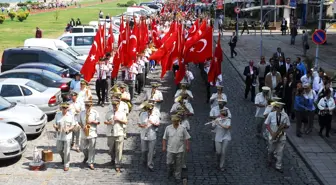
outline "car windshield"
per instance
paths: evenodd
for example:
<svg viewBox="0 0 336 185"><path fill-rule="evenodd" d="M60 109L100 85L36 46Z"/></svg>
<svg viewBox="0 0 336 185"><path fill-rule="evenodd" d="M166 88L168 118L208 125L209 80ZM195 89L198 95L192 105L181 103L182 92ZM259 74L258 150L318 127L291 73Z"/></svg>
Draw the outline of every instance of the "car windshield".
<svg viewBox="0 0 336 185"><path fill-rule="evenodd" d="M66 62L66 63L71 62L75 61L73 60L77 58L73 57L72 57L68 55L63 53L63 52L60 51L56 52L55 50L55 54L53 51L52 54L56 59L57 59L62 62Z"/></svg>
<svg viewBox="0 0 336 185"><path fill-rule="evenodd" d="M62 79L63 78L58 75L52 72L48 71L43 71L43 76L45 76L45 77L50 79L54 81L61 81Z"/></svg>
<svg viewBox="0 0 336 185"><path fill-rule="evenodd" d="M33 81L30 81L25 84L25 85L37 91L42 93L43 92L47 90L47 87L37 82Z"/></svg>
<svg viewBox="0 0 336 185"><path fill-rule="evenodd" d="M0 96L0 111L2 111L12 107L16 105L12 103L11 103L7 100L4 98Z"/></svg>
<svg viewBox="0 0 336 185"><path fill-rule="evenodd" d="M67 47L69 48L66 48L66 50L72 53L76 56L80 56L83 54L81 54L76 51L71 47Z"/></svg>

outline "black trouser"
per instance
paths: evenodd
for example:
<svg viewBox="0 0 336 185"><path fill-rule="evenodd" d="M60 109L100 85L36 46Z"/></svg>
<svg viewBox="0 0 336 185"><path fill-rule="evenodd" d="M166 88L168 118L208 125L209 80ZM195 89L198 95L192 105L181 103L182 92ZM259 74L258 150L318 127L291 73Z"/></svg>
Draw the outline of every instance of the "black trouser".
<svg viewBox="0 0 336 185"><path fill-rule="evenodd" d="M98 104L100 103L104 103L106 92L106 88L107 84L106 79L97 79L96 82L96 91L98 99Z"/></svg>
<svg viewBox="0 0 336 185"><path fill-rule="evenodd" d="M303 111L295 111L296 125L296 134L301 134L301 130L303 119L305 112Z"/></svg>
<svg viewBox="0 0 336 185"><path fill-rule="evenodd" d="M179 70L179 66L174 64L173 65L173 73L175 77L175 72Z"/></svg>
<svg viewBox="0 0 336 185"><path fill-rule="evenodd" d="M237 55L237 52L234 50L236 46L230 46L231 56L231 58L233 58L233 54Z"/></svg>
<svg viewBox="0 0 336 185"><path fill-rule="evenodd" d="M246 84L245 93L245 99L246 99L250 91L251 91L251 101L254 101L255 93L255 86L254 86L251 84Z"/></svg>
<svg viewBox="0 0 336 185"><path fill-rule="evenodd" d="M319 115L318 119L319 117L320 133L321 135L324 129L325 127L326 129L326 136L329 136L329 131L330 133L331 127L332 115L328 114L327 114L323 116Z"/></svg>
<svg viewBox="0 0 336 185"><path fill-rule="evenodd" d="M263 77L259 77L259 92L262 92L262 87L265 86L265 79Z"/></svg>
<svg viewBox="0 0 336 185"><path fill-rule="evenodd" d="M140 94L143 88L144 83L143 78L144 73L140 73L136 75L137 85L136 86L136 90L138 94Z"/></svg>
<svg viewBox="0 0 336 185"><path fill-rule="evenodd" d="M249 30L248 27L243 27L243 29L241 33L241 36L243 34L246 29L248 34L249 34Z"/></svg>

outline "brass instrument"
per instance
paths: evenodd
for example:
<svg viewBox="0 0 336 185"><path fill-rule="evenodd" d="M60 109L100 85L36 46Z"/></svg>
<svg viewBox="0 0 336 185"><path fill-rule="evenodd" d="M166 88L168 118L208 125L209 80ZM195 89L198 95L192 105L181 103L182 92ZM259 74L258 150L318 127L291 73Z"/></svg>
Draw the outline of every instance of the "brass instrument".
<svg viewBox="0 0 336 185"><path fill-rule="evenodd" d="M286 126L286 124L283 124L279 125L279 126L276 132L275 136L272 136L272 141L275 142L279 141L279 140L284 134L285 133L284 130Z"/></svg>
<svg viewBox="0 0 336 185"><path fill-rule="evenodd" d="M150 100L152 100L154 96L155 92L155 90L153 91L152 89L151 93Z"/></svg>
<svg viewBox="0 0 336 185"><path fill-rule="evenodd" d="M228 118L218 118L209 122L208 122L203 125L209 125L210 124L217 123L223 120L229 119L231 118L226 117Z"/></svg>
<svg viewBox="0 0 336 185"><path fill-rule="evenodd" d="M89 136L90 127L91 127L89 124L89 117L91 108L88 108L86 111L86 117L85 121L86 119L86 124L84 128L84 132L85 136Z"/></svg>

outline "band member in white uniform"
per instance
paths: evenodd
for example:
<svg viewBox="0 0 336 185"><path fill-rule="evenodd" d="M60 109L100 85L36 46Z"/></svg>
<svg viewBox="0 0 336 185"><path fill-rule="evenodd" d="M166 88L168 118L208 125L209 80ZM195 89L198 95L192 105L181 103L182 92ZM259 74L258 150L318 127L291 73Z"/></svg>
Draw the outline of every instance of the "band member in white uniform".
<svg viewBox="0 0 336 185"><path fill-rule="evenodd" d="M269 87L265 86L263 87L262 88L262 92L258 93L255 98L255 103L256 109L255 120L257 127L257 137L261 137L262 132L264 123L264 115L263 115L268 104L268 100L272 97L269 96L271 90Z"/></svg>
<svg viewBox="0 0 336 185"><path fill-rule="evenodd" d="M182 92L187 93L190 99L193 99L193 95L191 91L187 89L187 83L182 83L182 81L180 85L181 89L178 89L176 92L174 97L176 98L181 95Z"/></svg>
<svg viewBox="0 0 336 185"><path fill-rule="evenodd" d="M145 111L140 113L140 120L138 124L139 127L142 128L140 132L141 143L142 159L143 163L147 166L150 171L153 172L154 170L154 164L153 159L155 147L157 136L156 129L159 125L160 123L160 119L157 115L153 113L154 104L152 104L146 103L146 104L143 109Z"/></svg>
<svg viewBox="0 0 336 185"><path fill-rule="evenodd" d="M188 95L186 94L181 94L181 96L177 97L175 100L175 102L172 107L170 111L171 114L176 114L180 108L181 111L181 109L186 111L186 113L185 114L190 116L194 114L193 108L191 104L189 103L187 99Z"/></svg>
<svg viewBox="0 0 336 185"><path fill-rule="evenodd" d="M120 100L118 100L114 99L113 101L112 99L113 110L109 110L106 115L104 124L108 125L107 126L106 132L107 140L107 144L109 148L109 153L111 157L111 161L112 165L115 165L115 171L120 172L121 165L122 159L123 148L124 138L124 130L123 125L127 124L127 118L126 113L122 110L119 109L120 104Z"/></svg>
<svg viewBox="0 0 336 185"><path fill-rule="evenodd" d="M84 101L92 100L92 95L89 85L88 87L88 82L84 81L86 80L81 80L80 85L80 90L78 94L77 100L83 103L84 103Z"/></svg>
<svg viewBox="0 0 336 185"><path fill-rule="evenodd" d="M78 94L74 91L70 93L71 97L71 99L69 109L74 117L76 124L74 127L72 137L72 149L78 152L80 152L80 148L79 150L80 144L80 132L80 127L78 124L79 118L80 120L79 115L81 111L85 110L85 107L84 102L78 101L77 98Z"/></svg>
<svg viewBox="0 0 336 185"><path fill-rule="evenodd" d="M163 152L167 152L168 177L172 177L173 173L176 180L180 180L181 178L182 166L182 159L184 148L186 145L186 149L189 153L190 146L189 148L189 142L190 136L186 129L180 125L180 117L177 115L172 115L171 118L172 124L166 127L165 131L163 136L162 147Z"/></svg>
<svg viewBox="0 0 336 185"><path fill-rule="evenodd" d="M216 118L216 120L212 122L212 126L216 129L214 129L215 135L215 146L216 150L217 160L218 169L222 171L224 171L225 158L228 144L231 140L231 135L230 131L231 127L231 120L232 119L228 118L228 114L227 110L220 110L220 114L218 118Z"/></svg>
<svg viewBox="0 0 336 185"><path fill-rule="evenodd" d="M283 173L282 158L283 160L283 153L286 142L286 134L285 129L289 128L290 124L289 118L287 114L283 111L282 110L284 103L279 102L275 102L274 107L275 111L271 112L268 116L265 121L266 128L268 132L269 137L268 146L268 163L270 167L272 165L272 161L273 155L275 155L276 161L275 167L277 171Z"/></svg>
<svg viewBox="0 0 336 185"><path fill-rule="evenodd" d="M221 99L225 101L226 103L227 101L227 97L225 93L223 93L223 86L219 85L217 85L217 93L213 93L211 97L210 98L211 108L212 108L218 105L218 99Z"/></svg>
<svg viewBox="0 0 336 185"><path fill-rule="evenodd" d="M56 113L55 119L55 123L53 126L57 133L57 139L56 148L62 159L62 163L64 166L64 171L68 171L70 166L70 151L72 134L72 130L76 124L74 117L70 111L68 111L69 105L68 103L62 103L60 106L61 111Z"/></svg>
<svg viewBox="0 0 336 185"><path fill-rule="evenodd" d="M154 101L154 109L158 110L159 112L160 110L161 104L163 101L163 96L161 91L157 89L157 88L161 85L157 83L153 83L151 84L152 88L151 90L147 91L146 96L145 100L146 99L147 101L151 100L149 101Z"/></svg>
<svg viewBox="0 0 336 185"><path fill-rule="evenodd" d="M87 163L90 169L94 170L95 153L96 141L98 135L97 132L97 127L100 123L99 115L97 111L91 108L93 104L92 101L85 101L84 103L85 105L85 109L87 110L83 110L80 114L80 117L79 124L81 127L81 132L82 139L81 144L82 150L84 154L84 158L83 163Z"/></svg>

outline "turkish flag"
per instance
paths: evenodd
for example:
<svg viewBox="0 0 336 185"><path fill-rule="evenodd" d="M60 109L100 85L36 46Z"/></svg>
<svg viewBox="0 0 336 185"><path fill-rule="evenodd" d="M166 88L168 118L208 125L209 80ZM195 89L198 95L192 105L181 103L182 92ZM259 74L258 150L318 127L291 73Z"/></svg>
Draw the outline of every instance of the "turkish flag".
<svg viewBox="0 0 336 185"><path fill-rule="evenodd" d="M145 21L146 20L142 20L140 26L140 32L139 37L138 37L140 41L139 42L138 46L139 48L139 52L141 52L145 50L147 44L149 39L148 38L148 30L147 25Z"/></svg>
<svg viewBox="0 0 336 185"><path fill-rule="evenodd" d="M152 31L152 36L153 42L156 48L160 48L162 45L161 39L159 37L157 31L153 30Z"/></svg>
<svg viewBox="0 0 336 185"><path fill-rule="evenodd" d="M200 27L197 31L192 37L188 37L186 41L185 42L183 54L190 49L192 45L199 41L203 35L206 31L207 25L206 27L206 22L204 19L203 22Z"/></svg>
<svg viewBox="0 0 336 185"><path fill-rule="evenodd" d="M192 26L188 31L188 37L192 37L196 32L199 28L199 19L197 19Z"/></svg>
<svg viewBox="0 0 336 185"><path fill-rule="evenodd" d="M100 46L101 50L101 56L104 56L105 54L104 52L106 36L106 24L102 25L101 24L99 31L100 29L100 36L101 42L100 40L101 48Z"/></svg>
<svg viewBox="0 0 336 185"><path fill-rule="evenodd" d="M191 46L189 50L185 51L185 55L184 56L185 62L203 63L207 59L212 57L212 44L213 30L212 28L208 28L204 35L201 38L201 39Z"/></svg>
<svg viewBox="0 0 336 185"><path fill-rule="evenodd" d="M119 34L118 45L119 47L120 41L121 43L124 39L125 41L125 36L124 38L125 34L125 30L123 16L122 16L120 20Z"/></svg>
<svg viewBox="0 0 336 185"><path fill-rule="evenodd" d="M179 68L175 75L175 84L179 84L184 77L186 73L186 67L184 62L183 59L180 59L179 62Z"/></svg>
<svg viewBox="0 0 336 185"><path fill-rule="evenodd" d="M173 32L175 33L171 33L170 36L164 44L155 52L149 57L149 60L153 60L160 61L163 57L166 54L172 51L172 48L173 50L175 45L176 45L178 37L177 32Z"/></svg>
<svg viewBox="0 0 336 185"><path fill-rule="evenodd" d="M215 50L214 57L213 57L211 62L210 67L208 74L208 82L213 83L215 86L218 76L222 74L221 67L221 63L223 59L223 55L220 43L220 35L219 35L217 44Z"/></svg>
<svg viewBox="0 0 336 185"><path fill-rule="evenodd" d="M91 47L88 57L87 57L83 66L80 72L82 74L83 74L85 80L88 82L92 79L95 73L95 68L96 64L99 60L101 56L101 52L100 51L102 50L101 45L101 40L100 31L98 31L95 36L94 39L94 41Z"/></svg>
<svg viewBox="0 0 336 185"><path fill-rule="evenodd" d="M105 50L105 53L111 53L113 49L114 39L112 26L112 22L110 18L111 23L110 25L108 34L107 39Z"/></svg>
<svg viewBox="0 0 336 185"><path fill-rule="evenodd" d="M138 49L138 43L139 33L139 29L137 24L134 18L134 25L133 30L129 38L128 43L128 51L127 56L128 54L128 59L125 64L125 66L130 67L136 61L136 57Z"/></svg>
<svg viewBox="0 0 336 185"><path fill-rule="evenodd" d="M160 12L161 15L164 14L165 10L165 5L164 5Z"/></svg>
<svg viewBox="0 0 336 185"><path fill-rule="evenodd" d="M168 68L167 64L168 66L168 60L169 62L170 55L166 55L162 58L161 63L161 69L162 67L161 71L161 75L160 78L162 79L166 73L166 72Z"/></svg>
<svg viewBox="0 0 336 185"><path fill-rule="evenodd" d="M172 33L176 32L177 30L177 22L175 21L173 21L170 26L170 27L169 31L165 34L163 38L161 39L162 43L165 43Z"/></svg>

